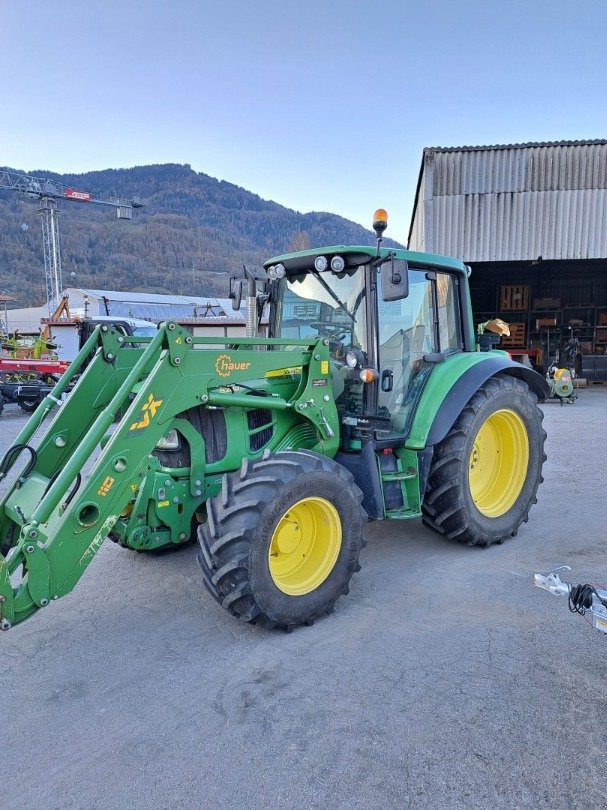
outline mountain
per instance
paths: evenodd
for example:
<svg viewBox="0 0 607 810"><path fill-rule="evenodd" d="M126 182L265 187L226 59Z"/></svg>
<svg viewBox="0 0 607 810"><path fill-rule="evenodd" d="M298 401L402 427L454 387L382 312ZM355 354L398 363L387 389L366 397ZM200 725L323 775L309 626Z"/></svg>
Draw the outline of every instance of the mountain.
<svg viewBox="0 0 607 810"><path fill-rule="evenodd" d="M165 164L73 174L58 174L44 170L27 173L89 192L102 199L142 197L145 207L135 210L132 221L118 220L112 208L62 201L59 223L64 286L200 295L226 295L229 275L240 271L243 265L260 266L267 257L293 249L336 244L374 244L374 233L346 219L330 213L301 214L230 183L193 171L189 165ZM0 190L0 289L17 299L13 306L43 305L45 298L42 236L37 201L13 190ZM398 245L385 239L385 245Z"/></svg>

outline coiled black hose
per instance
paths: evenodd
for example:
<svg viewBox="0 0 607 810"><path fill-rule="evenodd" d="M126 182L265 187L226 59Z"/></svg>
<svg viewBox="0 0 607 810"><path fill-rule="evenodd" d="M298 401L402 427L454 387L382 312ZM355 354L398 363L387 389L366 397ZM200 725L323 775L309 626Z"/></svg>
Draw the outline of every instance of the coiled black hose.
<svg viewBox="0 0 607 810"><path fill-rule="evenodd" d="M0 478L4 477L15 462L23 450L27 450L30 454L30 461L20 476L25 479L32 471L37 461L37 453L35 449L26 444L16 444L10 448L5 454L0 463Z"/></svg>
<svg viewBox="0 0 607 810"><path fill-rule="evenodd" d="M588 609L592 606L593 598L595 595L603 606L607 608L607 600L601 599L593 585L587 584L572 585L569 595L569 611L584 615Z"/></svg>

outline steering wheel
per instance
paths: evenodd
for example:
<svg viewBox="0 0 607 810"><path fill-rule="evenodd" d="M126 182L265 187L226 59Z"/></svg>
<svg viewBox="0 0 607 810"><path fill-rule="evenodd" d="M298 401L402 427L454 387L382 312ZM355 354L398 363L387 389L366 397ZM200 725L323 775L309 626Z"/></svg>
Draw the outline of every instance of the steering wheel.
<svg viewBox="0 0 607 810"><path fill-rule="evenodd" d="M348 332L344 330L343 326L328 322L312 322L308 325L314 329L325 334L332 340L340 342L348 335Z"/></svg>

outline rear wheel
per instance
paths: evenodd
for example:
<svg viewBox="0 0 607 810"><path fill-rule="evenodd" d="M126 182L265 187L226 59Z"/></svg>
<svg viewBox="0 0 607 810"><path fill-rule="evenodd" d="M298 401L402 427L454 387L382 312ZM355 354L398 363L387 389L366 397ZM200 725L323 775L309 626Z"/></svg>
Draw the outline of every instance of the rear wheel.
<svg viewBox="0 0 607 810"><path fill-rule="evenodd" d="M199 557L205 585L215 599L232 614L248 622L287 629L303 624L311 624L318 616L332 611L337 599L348 592L351 575L360 568L358 561L360 551L365 544L362 529L367 518L361 506L362 495L349 472L331 459L307 451L267 454L259 461L244 460L241 470L224 476L221 493L207 502L207 522L199 527L198 534L201 550Z"/></svg>
<svg viewBox="0 0 607 810"><path fill-rule="evenodd" d="M536 501L537 489L542 480L545 432L542 426L543 414L537 406L537 399L525 383L513 377L504 375L494 377L485 382L468 402L444 440L435 447L422 509L424 523L447 538L471 545L487 546L515 535L521 523L527 521L530 508Z"/></svg>

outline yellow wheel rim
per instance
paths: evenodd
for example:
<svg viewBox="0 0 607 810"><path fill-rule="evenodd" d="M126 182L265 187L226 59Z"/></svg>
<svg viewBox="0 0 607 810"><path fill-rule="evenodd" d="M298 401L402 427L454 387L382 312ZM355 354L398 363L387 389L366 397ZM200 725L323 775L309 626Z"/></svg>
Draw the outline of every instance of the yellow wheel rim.
<svg viewBox="0 0 607 810"><path fill-rule="evenodd" d="M491 518L496 518L504 514L513 506L520 494L526 479L529 459L529 440L524 422L516 412L508 409L503 409L492 413L481 426L475 438L469 461L469 487L472 498L477 509L484 515Z"/></svg>
<svg viewBox="0 0 607 810"><path fill-rule="evenodd" d="M320 497L309 497L296 502L280 519L272 535L269 550L269 570L275 585L284 593L294 596L300 596L311 592L321 585L331 573L340 552L342 540L342 528L338 512L330 502Z"/></svg>

